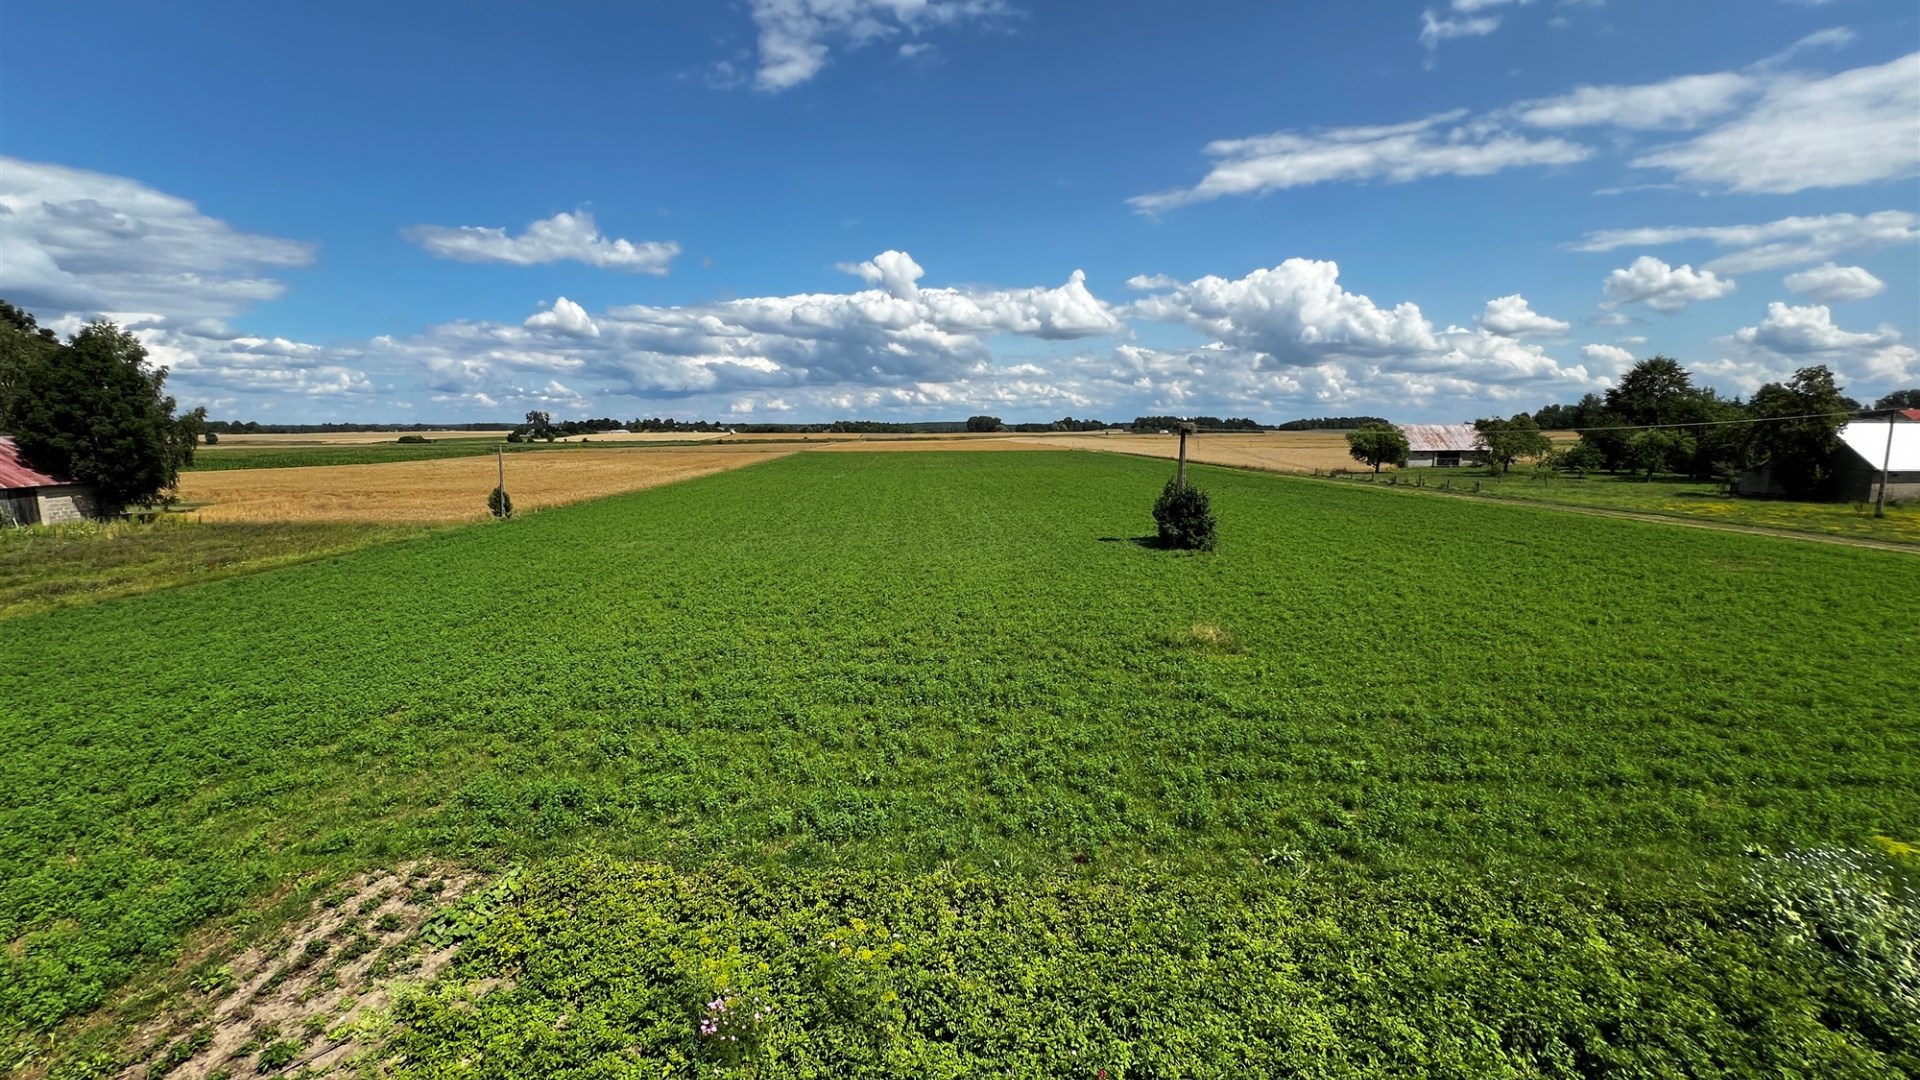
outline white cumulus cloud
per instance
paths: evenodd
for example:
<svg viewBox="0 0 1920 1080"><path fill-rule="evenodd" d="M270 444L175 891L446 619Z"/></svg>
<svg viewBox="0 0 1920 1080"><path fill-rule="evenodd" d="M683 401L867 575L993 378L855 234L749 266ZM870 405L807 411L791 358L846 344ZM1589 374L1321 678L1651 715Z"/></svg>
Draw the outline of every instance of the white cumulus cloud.
<svg viewBox="0 0 1920 1080"><path fill-rule="evenodd" d="M1570 329L1570 324L1533 311L1523 295L1513 294L1489 301L1478 321L1481 326L1490 331L1515 337L1533 335L1549 336L1563 334Z"/></svg>
<svg viewBox="0 0 1920 1080"><path fill-rule="evenodd" d="M1793 306L1778 301L1768 304L1767 317L1756 326L1741 328L1734 333L1735 340L1789 356L1883 348L1898 343L1899 333L1886 326L1875 332L1849 332L1834 324L1828 307L1824 305Z"/></svg>
<svg viewBox="0 0 1920 1080"><path fill-rule="evenodd" d="M1436 328L1414 303L1401 303L1389 309L1341 287L1335 262L1290 259L1271 269L1258 269L1237 280L1209 276L1142 298L1131 307L1136 316L1189 326L1216 341L1200 354L1244 354L1256 370L1307 369L1365 373L1361 381L1374 393L1398 380L1419 379L1429 386L1472 384L1487 390L1504 386L1588 385L1589 377L1583 366L1564 367L1539 347L1487 329Z"/></svg>
<svg viewBox="0 0 1920 1080"><path fill-rule="evenodd" d="M599 329L582 306L561 295L549 309L536 313L524 321L523 326L529 329L544 329L573 336L594 337L599 336Z"/></svg>
<svg viewBox="0 0 1920 1080"><path fill-rule="evenodd" d="M1827 304L1865 299L1879 294L1885 290L1885 283L1864 268L1853 266L1842 267L1830 262L1818 267L1786 276L1784 283L1788 289L1820 303Z"/></svg>
<svg viewBox="0 0 1920 1080"><path fill-rule="evenodd" d="M624 239L611 239L601 234L591 213L583 210L573 213L564 212L530 223L519 236L509 236L505 228L462 226L417 225L403 231L404 236L436 256L465 262L498 262L524 266L572 260L607 269L662 275L668 272L672 259L681 252L677 242L634 242Z"/></svg>
<svg viewBox="0 0 1920 1080"><path fill-rule="evenodd" d="M1678 311L1693 302L1714 299L1726 295L1736 289L1733 281L1720 278L1711 270L1695 270L1690 264L1674 268L1656 257L1642 255L1628 267L1612 271L1604 282L1604 306L1613 307L1642 302L1654 310L1665 312Z"/></svg>
<svg viewBox="0 0 1920 1080"><path fill-rule="evenodd" d="M1635 362L1634 354L1627 349L1616 345L1600 344L1589 344L1582 347L1582 354L1600 368L1617 374L1626 372Z"/></svg>

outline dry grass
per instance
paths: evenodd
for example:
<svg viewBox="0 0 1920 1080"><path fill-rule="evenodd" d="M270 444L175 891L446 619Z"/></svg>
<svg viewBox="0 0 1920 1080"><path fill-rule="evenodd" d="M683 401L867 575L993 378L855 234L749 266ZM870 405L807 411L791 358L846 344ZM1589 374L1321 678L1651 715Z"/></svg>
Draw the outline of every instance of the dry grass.
<svg viewBox="0 0 1920 1080"><path fill-rule="evenodd" d="M188 503L205 503L198 515L208 521L341 522L448 522L486 518L486 497L495 485L497 462L490 456L378 464L184 473L179 496ZM509 456L506 487L516 511L522 513L652 487L736 468L784 455L790 448L696 448L680 450L588 450Z"/></svg>

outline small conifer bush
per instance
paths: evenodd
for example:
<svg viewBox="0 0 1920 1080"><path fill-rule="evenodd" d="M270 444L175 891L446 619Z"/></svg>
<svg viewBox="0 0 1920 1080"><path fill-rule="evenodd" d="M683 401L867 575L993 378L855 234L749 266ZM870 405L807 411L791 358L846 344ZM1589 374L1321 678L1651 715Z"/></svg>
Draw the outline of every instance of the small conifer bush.
<svg viewBox="0 0 1920 1080"><path fill-rule="evenodd" d="M1211 551L1216 547L1216 521L1211 512L1209 498L1205 492L1189 484L1182 489L1177 479L1170 479L1154 505L1153 513L1158 529L1158 539L1162 546L1177 549Z"/></svg>
<svg viewBox="0 0 1920 1080"><path fill-rule="evenodd" d="M490 492L487 505L490 513L496 518L505 519L512 517L513 509L510 496L501 487L497 487Z"/></svg>

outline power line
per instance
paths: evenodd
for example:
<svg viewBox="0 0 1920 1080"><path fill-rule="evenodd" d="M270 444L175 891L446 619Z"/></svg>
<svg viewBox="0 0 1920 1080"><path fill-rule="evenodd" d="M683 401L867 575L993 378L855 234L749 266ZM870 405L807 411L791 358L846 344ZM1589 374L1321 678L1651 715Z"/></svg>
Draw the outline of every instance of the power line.
<svg viewBox="0 0 1920 1080"><path fill-rule="evenodd" d="M1625 432L1645 430L1693 428L1738 425L1745 425L1808 419L1855 418L1884 417L1890 420L1903 410L1897 409L1861 409L1850 411L1771 417L1747 418L1708 421L1637 425L1616 425L1600 427L1576 427L1541 429L1580 432ZM1275 429L1210 428L1197 429L1195 433L1218 434L1253 434L1272 433Z"/></svg>
<svg viewBox="0 0 1920 1080"><path fill-rule="evenodd" d="M1837 417L1856 417L1884 410L1856 410L1852 411L1772 417L1746 418L1709 421L1638 425L1618 425L1599 427L1579 427L1560 429L1584 433L1593 432L1650 430L1752 424L1809 419L1829 419Z"/></svg>

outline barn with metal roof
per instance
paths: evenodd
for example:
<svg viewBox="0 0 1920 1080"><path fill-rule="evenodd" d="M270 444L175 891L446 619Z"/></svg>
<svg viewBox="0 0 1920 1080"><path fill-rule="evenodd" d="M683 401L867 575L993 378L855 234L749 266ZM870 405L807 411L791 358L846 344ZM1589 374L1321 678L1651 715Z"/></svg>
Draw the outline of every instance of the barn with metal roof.
<svg viewBox="0 0 1920 1080"><path fill-rule="evenodd" d="M1843 502L1869 503L1878 500L1884 477L1887 501L1920 500L1920 410L1906 410L1871 419L1850 421L1837 432L1842 448L1833 461L1835 480L1832 497ZM1750 495L1782 495L1787 490L1777 482L1770 463L1743 472L1734 486L1735 493Z"/></svg>
<svg viewBox="0 0 1920 1080"><path fill-rule="evenodd" d="M0 436L0 526L9 525L52 524L111 516L110 509L99 497L91 486L36 470L25 463L12 437Z"/></svg>
<svg viewBox="0 0 1920 1080"><path fill-rule="evenodd" d="M1456 467L1481 463L1485 451L1479 446L1477 430L1471 424L1407 424L1399 426L1408 440L1409 452L1405 467Z"/></svg>

